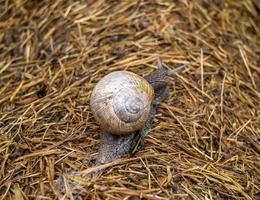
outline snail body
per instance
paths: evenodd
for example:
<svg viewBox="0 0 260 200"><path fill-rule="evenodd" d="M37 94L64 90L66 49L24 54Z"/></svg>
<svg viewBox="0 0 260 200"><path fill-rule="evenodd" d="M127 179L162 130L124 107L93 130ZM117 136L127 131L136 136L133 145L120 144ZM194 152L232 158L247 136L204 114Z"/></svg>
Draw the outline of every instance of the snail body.
<svg viewBox="0 0 260 200"><path fill-rule="evenodd" d="M109 133L116 135L126 135L134 132L142 128L145 124L148 118L154 97L154 91L153 87L149 84L147 80L140 76L132 72L126 71L115 71L105 76L98 82L93 91L91 95L90 104L91 109L95 119L100 126Z"/></svg>

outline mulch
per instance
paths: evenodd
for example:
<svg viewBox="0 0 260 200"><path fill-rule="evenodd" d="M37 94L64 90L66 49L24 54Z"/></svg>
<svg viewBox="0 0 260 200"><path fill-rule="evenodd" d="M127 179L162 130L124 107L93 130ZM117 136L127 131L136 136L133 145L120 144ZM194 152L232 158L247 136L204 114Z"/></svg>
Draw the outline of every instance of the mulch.
<svg viewBox="0 0 260 200"><path fill-rule="evenodd" d="M192 66L172 77L169 96L159 107L150 133L145 138L144 147L132 157L126 155L112 163L103 166L104 171L89 177L88 182L74 195L66 187L63 194L65 199L183 199L242 199L251 200L260 198L260 164L259 159L260 143L260 56L260 6L257 0L232 1L178 0L173 1L159 0L127 0L123 1L101 0L58 0L54 1L20 0L0 1L0 199L57 199L61 197L55 183L59 177L73 170L79 172L94 171L93 162L97 156L100 127L96 124L89 106L90 94L96 83L105 75L116 70L129 70L144 77L156 69L156 57L158 53L167 68L173 69L187 62L195 62Z"/></svg>

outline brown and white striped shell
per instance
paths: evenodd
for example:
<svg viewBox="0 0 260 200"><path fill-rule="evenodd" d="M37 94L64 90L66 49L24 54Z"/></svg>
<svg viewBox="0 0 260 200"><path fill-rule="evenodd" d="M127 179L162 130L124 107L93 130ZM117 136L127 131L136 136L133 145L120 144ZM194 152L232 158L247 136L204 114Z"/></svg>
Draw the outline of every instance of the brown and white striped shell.
<svg viewBox="0 0 260 200"><path fill-rule="evenodd" d="M100 80L95 87L91 95L90 106L95 119L100 126L108 132L112 134L121 135L128 134L138 130L142 128L145 124L148 118L151 106L154 96L154 91L152 87L145 79L138 75L134 73L127 71L116 71L107 75Z"/></svg>

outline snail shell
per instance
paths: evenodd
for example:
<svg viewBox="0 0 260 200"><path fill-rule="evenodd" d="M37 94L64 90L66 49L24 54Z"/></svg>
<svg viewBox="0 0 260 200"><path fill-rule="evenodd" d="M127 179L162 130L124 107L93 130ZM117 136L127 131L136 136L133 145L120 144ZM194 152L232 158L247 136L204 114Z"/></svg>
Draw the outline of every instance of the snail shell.
<svg viewBox="0 0 260 200"><path fill-rule="evenodd" d="M91 95L90 106L95 119L100 126L108 132L112 134L121 135L128 134L138 130L142 128L145 124L148 118L151 106L154 96L154 91L152 87L145 79L138 75L134 73L127 71L116 71L107 75L100 80L95 87Z"/></svg>

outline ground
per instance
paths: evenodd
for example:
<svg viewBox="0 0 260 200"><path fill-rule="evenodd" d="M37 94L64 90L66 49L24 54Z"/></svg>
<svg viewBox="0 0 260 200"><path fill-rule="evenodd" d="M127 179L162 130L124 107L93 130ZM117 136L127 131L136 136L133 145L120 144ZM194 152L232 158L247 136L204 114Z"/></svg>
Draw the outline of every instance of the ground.
<svg viewBox="0 0 260 200"><path fill-rule="evenodd" d="M1 199L56 199L60 196L55 180L72 170L79 172L93 170L93 162L97 155L100 128L95 122L89 107L90 94L97 81L110 72L117 70L128 70L144 76L155 70L157 53L169 70L191 61L195 62L190 68L172 77L169 96L159 107L150 133L145 139L144 146L138 153L131 157L127 155L105 166L103 172L90 177L87 183L75 195L76 199L244 199L260 199L259 152L260 119L259 115L260 59L259 1L249 0L239 1L225 0L178 0L173 1L159 0L145 0L107 1L103 0L67 1L7 0L0 2L0 191ZM66 198L73 196L66 187Z"/></svg>

